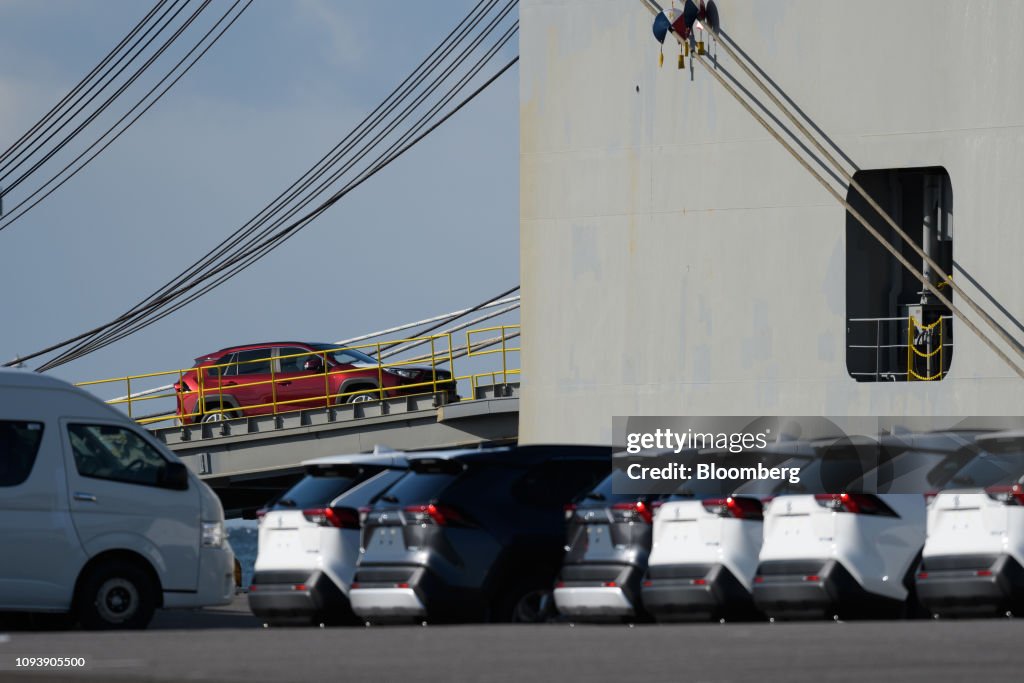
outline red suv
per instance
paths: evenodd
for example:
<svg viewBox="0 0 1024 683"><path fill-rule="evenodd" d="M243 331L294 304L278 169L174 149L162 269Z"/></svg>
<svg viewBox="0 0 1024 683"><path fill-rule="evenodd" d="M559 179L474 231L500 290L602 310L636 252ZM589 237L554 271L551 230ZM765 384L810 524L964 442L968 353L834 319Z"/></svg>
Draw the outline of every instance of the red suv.
<svg viewBox="0 0 1024 683"><path fill-rule="evenodd" d="M197 358L196 365L175 384L177 395L177 413L182 424L217 421L230 418L370 401L398 396L443 391L450 397L455 397L455 385L449 371L432 367L398 365L390 367L359 351L325 343L271 342L226 348Z"/></svg>

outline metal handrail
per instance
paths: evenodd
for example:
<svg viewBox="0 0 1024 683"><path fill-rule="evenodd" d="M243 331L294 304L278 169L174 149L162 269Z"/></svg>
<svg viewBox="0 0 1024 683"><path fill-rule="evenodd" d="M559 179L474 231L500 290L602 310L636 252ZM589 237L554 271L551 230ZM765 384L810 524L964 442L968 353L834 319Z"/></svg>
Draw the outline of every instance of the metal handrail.
<svg viewBox="0 0 1024 683"><path fill-rule="evenodd" d="M276 414L318 407L331 407L357 395L368 395L379 401L394 395L411 396L450 392L456 395L460 381L471 386L471 399L476 397L478 386L489 376L493 385L519 374L519 369L510 365L508 355L519 351L519 347L511 347L506 341L519 335L519 325L504 325L467 331L466 356L502 355L502 370L457 374L454 361L464 349L454 346L451 331L416 338L382 341L357 345L342 345L329 349L268 356L257 360L238 361L188 368L121 376L78 383L79 387L96 387L113 384L123 384L127 395L107 400L108 404L125 408L130 418L134 417L135 407L144 402L172 398L176 400L176 410L136 417L136 422L147 425L174 420L182 424L201 420L208 415L235 412L245 414ZM348 350L362 350L368 355L372 351L377 364L343 369L332 368L327 356ZM332 378L364 372L376 370L376 387L332 392ZM322 376L324 383L322 394L292 398L278 396L278 387ZM387 386L385 380L385 372L413 365L429 365L429 378ZM382 346L396 344L430 344L430 353L407 358L385 360L381 358ZM319 356L323 370L281 373L281 360ZM237 406L233 391L260 386L268 386L270 401ZM270 379L225 383L228 378L244 379L245 374L236 372L244 365L267 364ZM177 379L176 383L132 392L133 383L161 377ZM475 350L471 343L475 333L501 331L501 336L478 343ZM195 405L187 412L183 398L196 395ZM181 390L186 376L193 377L196 387ZM452 377L439 379L438 370L443 366ZM482 350L498 343L501 349Z"/></svg>
<svg viewBox="0 0 1024 683"><path fill-rule="evenodd" d="M894 380L898 377L904 378L896 381L909 381L913 379L925 381L941 380L946 374L945 368L948 351L954 348L954 344L942 338L941 331L938 347L927 353L916 350L912 332L914 328L936 329L942 330L952 320L952 316L942 315L927 326L922 326L911 316L867 318L847 318L848 324L861 323L873 323L875 327L875 344L847 344L847 351L854 349L864 351L874 350L874 371L847 369L850 375L856 377L874 377L875 381ZM939 361L938 371L927 375L919 375L912 367L912 359L917 357L930 358L938 355ZM897 362L894 367L882 368L883 351L900 351L908 368L901 369ZM893 334L882 335L883 324L888 325L893 323L906 324L906 330L901 332L899 324ZM883 343L883 335L888 339L898 339L900 343Z"/></svg>

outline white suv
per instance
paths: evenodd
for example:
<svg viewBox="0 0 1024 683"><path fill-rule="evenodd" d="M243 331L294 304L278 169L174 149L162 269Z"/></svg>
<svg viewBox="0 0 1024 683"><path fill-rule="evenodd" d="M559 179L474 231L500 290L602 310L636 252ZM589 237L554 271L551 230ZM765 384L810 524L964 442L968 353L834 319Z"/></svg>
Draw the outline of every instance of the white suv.
<svg viewBox="0 0 1024 683"><path fill-rule="evenodd" d="M406 473L406 457L397 454L330 456L304 462L307 476L260 513L258 549L252 584L249 589L249 605L253 613L271 623L363 623L352 612L348 596L359 555L360 533L360 508L371 505Z"/></svg>
<svg viewBox="0 0 1024 683"><path fill-rule="evenodd" d="M875 616L906 616L916 612L913 577L925 540L926 510L924 492L942 486L977 454L973 433L941 432L884 436L876 442L839 441L825 450L819 462L824 493L775 497L764 509L764 538L752 593L757 607L770 617ZM850 474L872 461L879 463L859 477L850 479Z"/></svg>
<svg viewBox="0 0 1024 683"><path fill-rule="evenodd" d="M762 502L794 485L785 481L758 480L745 483L741 481L722 481L720 490L682 490L661 504L654 519L652 550L642 592L644 607L659 621L750 617L755 613L751 592L762 542ZM773 444L769 449L747 454L721 454L725 467L739 465L729 461L751 458L769 467L785 467L799 473L813 462L814 449L806 442L795 441ZM811 473L800 476L805 482Z"/></svg>
<svg viewBox="0 0 1024 683"><path fill-rule="evenodd" d="M1019 616L1024 615L1024 429L977 437L977 442L985 451L955 475L945 489L930 498L928 505L928 534L923 553L922 565L916 579L918 595L923 604L938 615L1002 614L1009 611Z"/></svg>

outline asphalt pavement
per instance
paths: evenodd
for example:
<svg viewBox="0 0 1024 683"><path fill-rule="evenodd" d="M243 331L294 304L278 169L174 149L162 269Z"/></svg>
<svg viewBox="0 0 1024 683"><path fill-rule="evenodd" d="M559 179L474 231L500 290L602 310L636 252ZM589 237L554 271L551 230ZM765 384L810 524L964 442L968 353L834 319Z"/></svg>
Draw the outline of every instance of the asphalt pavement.
<svg viewBox="0 0 1024 683"><path fill-rule="evenodd" d="M756 623L663 625L541 625L387 626L336 628L266 628L248 613L244 596L227 608L158 614L149 630L140 632L10 629L0 633L0 681L221 681L225 682L358 681L479 681L496 683L530 681L642 681L646 683L692 681L910 681L1018 680L1024 667L1024 620ZM82 669L36 670L15 667L15 657L84 657Z"/></svg>

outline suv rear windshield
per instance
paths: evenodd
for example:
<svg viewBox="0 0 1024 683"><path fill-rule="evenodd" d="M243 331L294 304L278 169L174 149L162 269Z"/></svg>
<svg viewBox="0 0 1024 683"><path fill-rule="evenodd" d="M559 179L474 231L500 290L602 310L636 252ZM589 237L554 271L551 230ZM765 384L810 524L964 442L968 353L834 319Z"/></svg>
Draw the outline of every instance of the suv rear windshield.
<svg viewBox="0 0 1024 683"><path fill-rule="evenodd" d="M628 477L626 471L617 468L582 498L579 502L585 504L599 503L599 504L635 501L639 498L655 499L661 497L656 495L648 495L641 493L629 492L630 488L636 489L638 483Z"/></svg>
<svg viewBox="0 0 1024 683"><path fill-rule="evenodd" d="M760 496L768 496L805 493L810 492L825 492L820 482L820 459L807 457L796 457L781 463L778 467L799 468L799 483L790 483L788 478L780 480L766 479L755 479L739 486L733 493L737 495ZM858 476L861 471L857 470L850 477Z"/></svg>
<svg viewBox="0 0 1024 683"><path fill-rule="evenodd" d="M411 472L392 487L380 500L388 506L395 506L428 503L432 501L453 502L467 506L487 505L499 491L507 490L514 477L513 470L521 469L510 465L478 464L470 466L467 470L458 472Z"/></svg>
<svg viewBox="0 0 1024 683"><path fill-rule="evenodd" d="M351 476L339 476L328 471L322 474L309 474L275 501L270 507L271 510L301 509L329 505L332 501L357 483L366 479L370 474Z"/></svg>
<svg viewBox="0 0 1024 683"><path fill-rule="evenodd" d="M456 479L458 475L446 473L410 473L391 488L382 500L388 503L399 504L425 503L434 499L450 484Z"/></svg>
<svg viewBox="0 0 1024 683"><path fill-rule="evenodd" d="M953 477L945 488L954 489L984 488L992 486L1012 485L1024 479L1024 452L1010 453L986 453L976 458L968 464Z"/></svg>
<svg viewBox="0 0 1024 683"><path fill-rule="evenodd" d="M749 482L771 481L775 483L779 480L752 480L745 478L704 478L691 477L688 481L684 482L668 497L669 501L726 497L735 492ZM717 467L726 469L733 468L755 468L760 464L769 469L779 467L780 463L785 457L777 454L752 451L753 452L708 454L698 459L697 463L712 463Z"/></svg>
<svg viewBox="0 0 1024 683"><path fill-rule="evenodd" d="M378 501L382 496L387 495L387 491L408 474L406 470L387 469L381 472L365 481L354 486L349 490L343 493L340 498L334 501L334 505L358 508L371 505Z"/></svg>
<svg viewBox="0 0 1024 683"><path fill-rule="evenodd" d="M906 451L850 483L848 490L884 493L922 493L942 487L963 467L976 456L977 451L972 449L948 453L918 450ZM868 491L865 486L875 490Z"/></svg>

